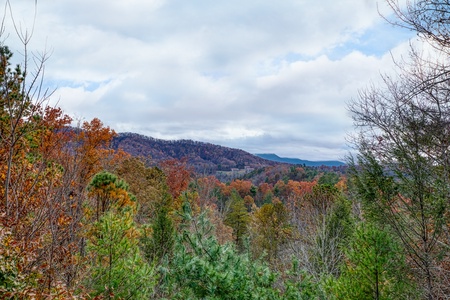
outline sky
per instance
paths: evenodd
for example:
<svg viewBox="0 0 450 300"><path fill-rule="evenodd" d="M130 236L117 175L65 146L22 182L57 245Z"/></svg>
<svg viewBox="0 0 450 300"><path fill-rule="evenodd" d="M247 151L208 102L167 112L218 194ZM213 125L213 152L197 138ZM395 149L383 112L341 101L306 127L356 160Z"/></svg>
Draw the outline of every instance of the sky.
<svg viewBox="0 0 450 300"><path fill-rule="evenodd" d="M358 91L380 80L380 75L393 69L393 58L406 53L413 33L389 25L379 14L389 18L391 13L382 0L282 0L226 0L63 0L10 0L10 6L0 6L0 12L5 12L5 30L2 41L14 51L16 59L20 59L23 48L14 28L33 34L27 48L34 54L48 53L49 57L45 64L44 85L55 91L50 100L51 105L57 105L76 120L88 121L96 117L117 132L133 132L164 139L189 139L242 149L251 153L275 153L280 156L314 160L342 160L351 150L347 138L354 131L347 104L358 97Z"/></svg>

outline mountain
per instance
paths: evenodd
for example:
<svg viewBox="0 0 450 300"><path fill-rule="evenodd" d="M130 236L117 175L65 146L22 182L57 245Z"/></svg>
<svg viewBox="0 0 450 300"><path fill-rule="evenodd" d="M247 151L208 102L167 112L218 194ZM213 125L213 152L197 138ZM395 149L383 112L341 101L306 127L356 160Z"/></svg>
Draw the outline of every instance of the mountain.
<svg viewBox="0 0 450 300"><path fill-rule="evenodd" d="M300 165L313 166L344 166L345 164L344 162L338 161L313 161L303 160L295 158L288 158L280 157L275 154L254 154L257 156L264 159L269 160L276 162L292 164Z"/></svg>
<svg viewBox="0 0 450 300"><path fill-rule="evenodd" d="M120 148L134 156L139 156L150 157L153 162L157 163L162 160L186 158L189 166L193 167L196 172L203 174L216 174L216 171L230 171L238 169L244 169L249 170L278 164L276 162L264 159L239 149L235 149L207 143L189 140L166 140L158 139L134 133L119 133L112 142L112 146L115 150Z"/></svg>

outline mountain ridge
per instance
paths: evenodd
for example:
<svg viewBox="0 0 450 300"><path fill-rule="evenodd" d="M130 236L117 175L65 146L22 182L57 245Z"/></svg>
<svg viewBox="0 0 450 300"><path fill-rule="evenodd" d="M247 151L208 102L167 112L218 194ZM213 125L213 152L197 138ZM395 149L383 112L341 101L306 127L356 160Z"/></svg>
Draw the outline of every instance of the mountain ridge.
<svg viewBox="0 0 450 300"><path fill-rule="evenodd" d="M220 171L226 171L263 168L280 164L293 164L311 166L341 166L346 164L336 161L326 161L314 162L305 160L289 158L282 158L275 154L252 154L241 149L227 147L210 143L190 140L189 139L171 140L165 140L130 132L124 132L117 135L112 142L112 148L117 149L121 149L134 156L141 156L149 158L152 163L156 165L161 161L173 159L185 159L188 166L192 167L195 172L202 174L213 175Z"/></svg>
<svg viewBox="0 0 450 300"><path fill-rule="evenodd" d="M115 150L120 148L134 156L140 156L149 157L156 165L159 161L174 159L186 159L189 166L193 167L196 172L206 174L214 174L218 171L231 171L232 169L259 168L275 165L279 163L261 158L243 150L202 142L184 139L180 140L167 140L159 139L135 133L128 132L124 133L120 133L112 140L112 146Z"/></svg>
<svg viewBox="0 0 450 300"><path fill-rule="evenodd" d="M295 158L291 158L281 157L273 153L261 153L257 154L253 154L261 158L277 162L298 165L313 166L342 166L347 165L343 162L335 160L315 161L306 160Z"/></svg>

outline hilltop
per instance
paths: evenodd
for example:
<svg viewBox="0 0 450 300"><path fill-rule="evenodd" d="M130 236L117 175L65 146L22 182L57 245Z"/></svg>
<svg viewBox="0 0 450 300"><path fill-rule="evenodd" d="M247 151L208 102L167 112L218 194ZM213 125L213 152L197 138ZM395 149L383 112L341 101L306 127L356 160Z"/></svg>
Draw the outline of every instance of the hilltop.
<svg viewBox="0 0 450 300"><path fill-rule="evenodd" d="M196 172L202 174L214 174L218 171L231 171L234 169L255 169L275 165L279 163L264 159L239 149L230 148L213 144L189 140L166 140L158 139L134 133L120 133L114 139L111 146L115 149L120 148L134 156L139 156L150 157L152 161L156 163L160 161L171 159L179 159L186 158L189 166L193 167Z"/></svg>

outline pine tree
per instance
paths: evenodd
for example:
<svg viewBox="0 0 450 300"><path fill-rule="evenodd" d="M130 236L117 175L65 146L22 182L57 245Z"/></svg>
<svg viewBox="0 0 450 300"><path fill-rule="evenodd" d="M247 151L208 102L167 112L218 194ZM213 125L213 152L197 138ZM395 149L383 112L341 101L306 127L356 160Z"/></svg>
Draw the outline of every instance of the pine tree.
<svg viewBox="0 0 450 300"><path fill-rule="evenodd" d="M239 195L236 191L233 191L231 195L230 204L229 210L225 217L224 223L232 228L233 228L233 235L235 239L236 244L240 250L243 248L244 237L247 232L247 228L250 221L250 217L246 207L245 206L244 201Z"/></svg>
<svg viewBox="0 0 450 300"><path fill-rule="evenodd" d="M105 299L141 299L148 298L153 288L154 282L153 272L149 265L146 263L141 255L138 243L138 238L139 234L133 220L133 213L130 207L121 211L109 211L103 215L94 225L92 234L88 242L87 251L90 258L89 274L86 278L85 286L91 290L91 296L96 297L101 295Z"/></svg>
<svg viewBox="0 0 450 300"><path fill-rule="evenodd" d="M334 294L337 299L374 299L378 300L385 299L413 299L412 289L412 285L408 278L404 254L401 247L394 239L387 228L379 229L374 225L367 222L361 222L355 230L348 247L345 252L345 264L341 274L334 287Z"/></svg>

